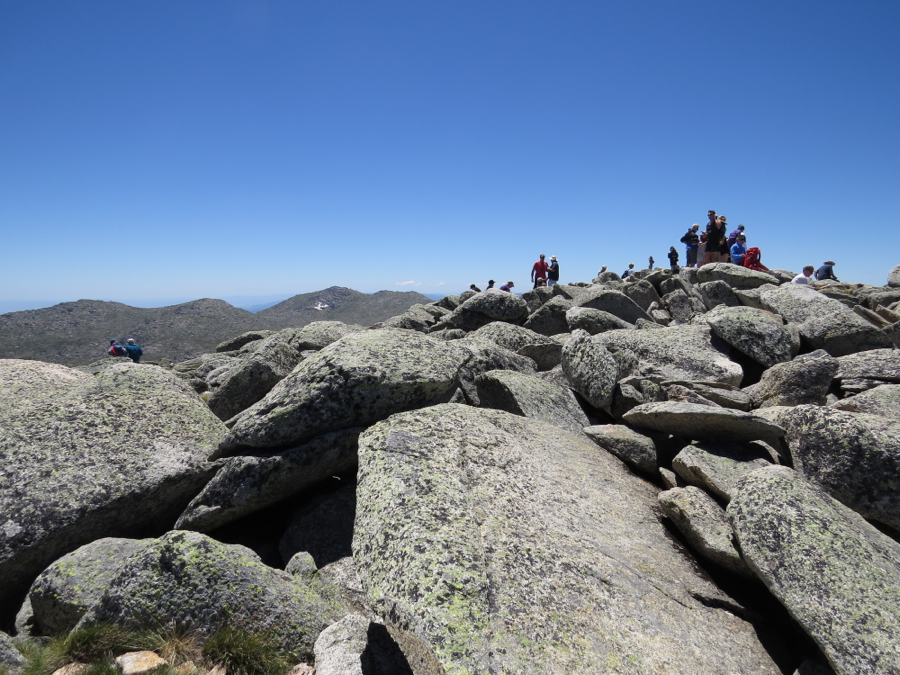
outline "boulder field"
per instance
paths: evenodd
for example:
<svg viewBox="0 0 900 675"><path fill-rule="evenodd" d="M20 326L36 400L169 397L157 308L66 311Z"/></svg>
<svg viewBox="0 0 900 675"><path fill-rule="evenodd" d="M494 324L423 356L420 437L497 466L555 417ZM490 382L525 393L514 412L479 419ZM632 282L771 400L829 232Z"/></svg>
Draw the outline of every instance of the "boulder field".
<svg viewBox="0 0 900 675"><path fill-rule="evenodd" d="M674 673L693 674L900 673L900 328L899 265L884 288L831 282L793 285L786 270L767 275L719 262L696 270L643 270L625 281L609 271L594 280L512 294L493 290L445 297L369 327L319 321L298 329L254 331L230 338L213 352L167 367L110 360L79 369L35 361L0 360L0 667L13 675L27 667L23 644L105 623L141 630L170 625L191 628L202 641L224 627L264 636L300 674Z"/></svg>

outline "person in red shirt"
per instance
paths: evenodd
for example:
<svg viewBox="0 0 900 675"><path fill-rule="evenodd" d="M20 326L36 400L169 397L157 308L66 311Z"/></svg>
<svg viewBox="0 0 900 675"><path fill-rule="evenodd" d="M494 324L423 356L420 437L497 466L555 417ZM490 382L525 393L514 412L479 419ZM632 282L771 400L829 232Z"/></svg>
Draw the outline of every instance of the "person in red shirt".
<svg viewBox="0 0 900 675"><path fill-rule="evenodd" d="M540 254L540 258L533 266L531 273L531 279L534 283L534 289L538 286L538 280L543 278L546 286L547 272L550 266L545 260L545 254Z"/></svg>

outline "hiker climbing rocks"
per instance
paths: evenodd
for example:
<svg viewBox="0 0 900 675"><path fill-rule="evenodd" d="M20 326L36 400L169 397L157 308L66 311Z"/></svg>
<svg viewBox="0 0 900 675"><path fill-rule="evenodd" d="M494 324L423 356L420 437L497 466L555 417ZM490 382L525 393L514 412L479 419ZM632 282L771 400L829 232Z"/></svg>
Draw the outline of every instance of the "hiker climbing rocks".
<svg viewBox="0 0 900 675"><path fill-rule="evenodd" d="M634 274L635 270L634 269L634 263L629 263L628 268L624 273L623 271L622 277L623 279L628 277Z"/></svg>
<svg viewBox="0 0 900 675"><path fill-rule="evenodd" d="M134 339L128 339L127 344L124 348L128 357L135 363L139 363L141 357L143 353L140 345L137 345Z"/></svg>
<svg viewBox="0 0 900 675"><path fill-rule="evenodd" d="M481 289L476 286L475 284L471 284L469 288L474 292L478 293L481 292Z"/></svg>
<svg viewBox="0 0 900 675"><path fill-rule="evenodd" d="M536 288L538 279L544 279L546 282L547 272L550 266L545 259L545 254L541 253L539 259L539 260L534 263L531 273L531 279L534 283L534 287Z"/></svg>
<svg viewBox="0 0 900 675"><path fill-rule="evenodd" d="M505 285L501 285L499 290L507 292L511 292L511 290L514 286L514 285L513 281L508 281Z"/></svg>

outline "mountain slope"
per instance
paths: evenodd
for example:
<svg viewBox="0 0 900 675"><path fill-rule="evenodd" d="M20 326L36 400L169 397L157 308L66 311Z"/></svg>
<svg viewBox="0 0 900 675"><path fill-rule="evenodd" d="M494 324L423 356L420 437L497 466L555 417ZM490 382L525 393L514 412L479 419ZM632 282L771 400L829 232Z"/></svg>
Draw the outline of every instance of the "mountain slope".
<svg viewBox="0 0 900 675"><path fill-rule="evenodd" d="M31 359L74 366L88 364L104 357L110 339L134 338L143 347L146 360L169 359L179 361L213 350L220 342L249 330L300 327L317 320L337 320L366 326L402 313L413 304L431 301L416 292L382 291L371 296L343 287L333 287L319 292L297 295L257 314L233 306L222 300L206 299L160 308L138 308L120 303L90 300L62 303L48 308L0 314L0 358Z"/></svg>

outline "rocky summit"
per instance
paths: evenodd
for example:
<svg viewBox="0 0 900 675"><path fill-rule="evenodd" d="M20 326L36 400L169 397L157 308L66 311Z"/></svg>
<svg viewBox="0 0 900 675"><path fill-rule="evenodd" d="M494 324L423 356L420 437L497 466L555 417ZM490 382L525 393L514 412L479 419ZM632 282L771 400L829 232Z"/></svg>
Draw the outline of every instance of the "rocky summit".
<svg viewBox="0 0 900 675"><path fill-rule="evenodd" d="M112 358L80 369L33 360L0 361L0 672L23 673L47 637L82 635L113 625L125 630L187 629L199 644L213 644L227 629L263 640L294 675L580 673L753 674L900 673L900 327L899 266L884 287L828 282L794 285L787 270L765 274L718 262L696 269L640 271L626 281L609 272L593 280L514 294L491 290L416 304L377 323L326 319L278 328L307 298L269 310L273 324L237 328L206 351L177 362L136 364ZM172 654L116 655L121 669L136 659L165 664ZM186 672L229 669L225 661L178 665ZM78 673L79 652L60 665Z"/></svg>

